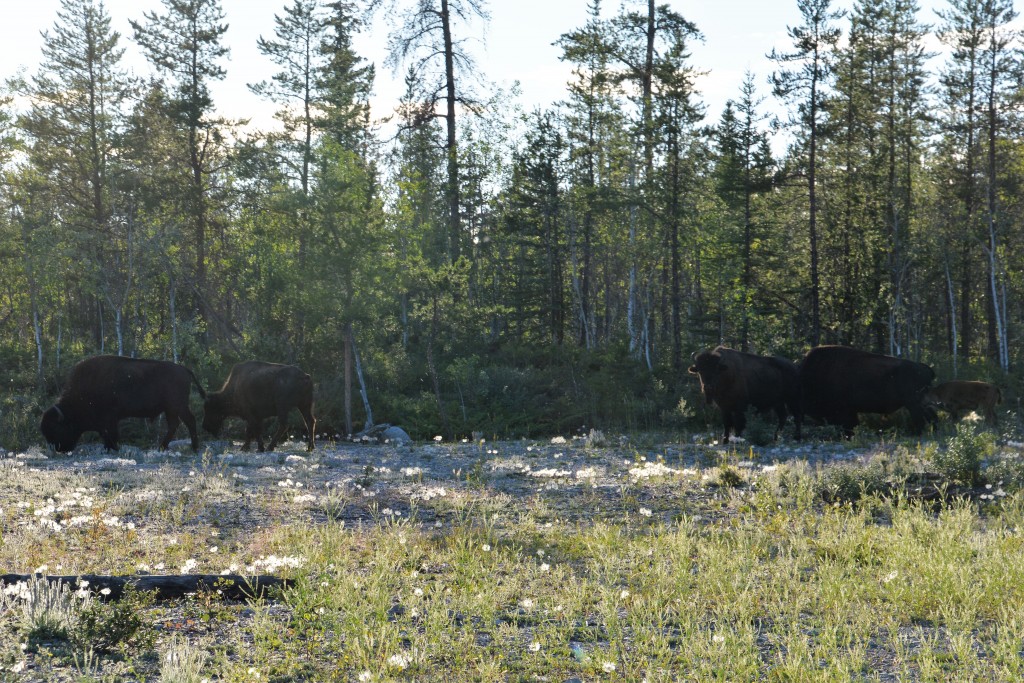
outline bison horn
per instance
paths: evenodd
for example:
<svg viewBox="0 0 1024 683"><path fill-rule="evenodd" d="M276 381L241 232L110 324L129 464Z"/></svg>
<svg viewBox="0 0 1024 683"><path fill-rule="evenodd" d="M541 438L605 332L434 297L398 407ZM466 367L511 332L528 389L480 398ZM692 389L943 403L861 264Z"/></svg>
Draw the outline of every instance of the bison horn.
<svg viewBox="0 0 1024 683"><path fill-rule="evenodd" d="M53 409L57 414L60 421L64 421L65 420L65 416L61 409L57 405L53 405Z"/></svg>

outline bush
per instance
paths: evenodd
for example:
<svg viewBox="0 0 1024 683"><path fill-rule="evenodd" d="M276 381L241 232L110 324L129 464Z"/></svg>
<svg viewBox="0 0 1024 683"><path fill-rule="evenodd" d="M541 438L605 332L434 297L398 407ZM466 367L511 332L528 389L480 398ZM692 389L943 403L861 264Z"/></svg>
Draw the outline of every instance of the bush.
<svg viewBox="0 0 1024 683"><path fill-rule="evenodd" d="M777 422L773 413L761 413L757 411L749 411L747 417L747 422L743 432L743 437L750 443L756 446L766 446L772 444L776 437L776 432Z"/></svg>
<svg viewBox="0 0 1024 683"><path fill-rule="evenodd" d="M144 617L144 611L154 603L154 593L142 592L128 584L120 600L108 603L93 600L85 601L78 616L76 627L71 634L71 639L80 650L85 651L92 650L99 653L109 653L121 646L139 646L152 647L154 635Z"/></svg>
<svg viewBox="0 0 1024 683"><path fill-rule="evenodd" d="M817 496L827 503L851 503L856 502L867 496L890 492L891 486L884 465L878 462L873 462L866 466L843 464L836 465L823 470L816 482Z"/></svg>
<svg viewBox="0 0 1024 683"><path fill-rule="evenodd" d="M977 432L972 424L964 422L957 426L955 435L949 439L945 448L936 449L932 457L932 462L938 473L953 484L970 487L976 487L981 482L981 464L992 448L991 435L985 432Z"/></svg>

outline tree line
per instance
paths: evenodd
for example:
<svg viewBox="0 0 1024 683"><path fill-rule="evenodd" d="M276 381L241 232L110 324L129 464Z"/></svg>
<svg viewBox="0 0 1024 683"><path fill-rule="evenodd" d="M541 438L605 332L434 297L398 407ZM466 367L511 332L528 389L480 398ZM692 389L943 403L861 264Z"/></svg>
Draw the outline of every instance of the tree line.
<svg viewBox="0 0 1024 683"><path fill-rule="evenodd" d="M629 429L685 425L697 398L684 370L691 352L718 344L797 358L814 344L837 343L931 362L947 377L981 375L1007 383L1018 361L1024 285L1021 122L1021 41L1012 0L948 0L934 17L925 17L915 0L856 0L843 12L827 0L795 0L801 18L771 55L772 73L748 73L722 112L709 115L696 85L703 68L690 55L701 29L668 5L632 0L611 11L590 0L585 24L554 39L572 73L561 102L526 112L489 82L468 46L473 25L489 17L485 0L290 0L275 16L274 32L257 43L275 69L249 88L276 107L277 127L260 132L219 115L210 87L225 76L227 18L218 0L163 0L162 9L132 19L130 37L115 32L102 2L63 0L52 27L42 34L43 59L33 73L9 78L0 107L0 352L4 383L0 422L15 432L55 393L72 362L99 352L177 360L214 384L234 361L252 358L299 364L317 380L318 412L339 433L353 433L376 418L404 424L415 436L522 435L605 425ZM393 127L372 120L369 104L376 70L353 49L353 38L382 10L392 19L387 66L406 76ZM149 77L133 77L122 64L126 41L134 41L153 68ZM932 35L945 47L940 57L928 51ZM769 117L769 97L786 115Z"/></svg>

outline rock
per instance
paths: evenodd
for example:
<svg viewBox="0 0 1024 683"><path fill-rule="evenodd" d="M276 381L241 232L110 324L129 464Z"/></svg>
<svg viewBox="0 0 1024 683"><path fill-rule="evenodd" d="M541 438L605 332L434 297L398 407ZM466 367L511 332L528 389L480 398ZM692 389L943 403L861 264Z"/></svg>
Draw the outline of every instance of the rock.
<svg viewBox="0 0 1024 683"><path fill-rule="evenodd" d="M395 426L390 426L379 435L378 439L385 443L389 443L395 445L412 443L412 439L402 428Z"/></svg>
<svg viewBox="0 0 1024 683"><path fill-rule="evenodd" d="M359 433L353 435L352 440L356 442L360 442L364 443L375 442L379 444L387 443L392 444L411 444L413 439L401 428L386 423L382 423L371 427Z"/></svg>

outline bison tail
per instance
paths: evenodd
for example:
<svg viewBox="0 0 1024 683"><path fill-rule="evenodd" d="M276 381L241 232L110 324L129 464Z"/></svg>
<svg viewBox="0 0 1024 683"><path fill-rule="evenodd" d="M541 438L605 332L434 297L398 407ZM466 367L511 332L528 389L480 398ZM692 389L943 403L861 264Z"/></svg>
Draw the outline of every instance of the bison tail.
<svg viewBox="0 0 1024 683"><path fill-rule="evenodd" d="M1002 403L1003 401L1002 393L1000 388L996 386L995 390L996 394L996 400L995 402L997 405Z"/></svg>
<svg viewBox="0 0 1024 683"><path fill-rule="evenodd" d="M207 395L205 390L202 386L194 373L191 369L186 368L188 371L201 397L205 399Z"/></svg>

